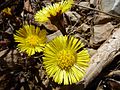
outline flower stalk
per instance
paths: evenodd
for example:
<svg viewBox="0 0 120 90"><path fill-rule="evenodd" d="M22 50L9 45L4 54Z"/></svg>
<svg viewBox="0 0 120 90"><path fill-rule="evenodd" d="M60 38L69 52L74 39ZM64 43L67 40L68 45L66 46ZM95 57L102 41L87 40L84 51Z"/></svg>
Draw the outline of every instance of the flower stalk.
<svg viewBox="0 0 120 90"><path fill-rule="evenodd" d="M54 20L50 20L52 24L56 26L58 29L59 30L60 30L63 35L63 36L67 35L67 33L64 26L63 14L61 15L57 16L59 17L54 17Z"/></svg>

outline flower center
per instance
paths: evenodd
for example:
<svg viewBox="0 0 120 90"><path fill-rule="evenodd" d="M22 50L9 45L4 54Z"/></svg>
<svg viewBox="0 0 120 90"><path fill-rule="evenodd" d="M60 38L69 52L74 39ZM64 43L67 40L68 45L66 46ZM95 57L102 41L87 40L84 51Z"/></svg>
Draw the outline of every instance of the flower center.
<svg viewBox="0 0 120 90"><path fill-rule="evenodd" d="M26 38L26 42L33 46L37 45L39 41L39 37L35 35L31 35Z"/></svg>
<svg viewBox="0 0 120 90"><path fill-rule="evenodd" d="M65 69L66 70L72 67L74 64L76 60L74 54L72 53L68 50L64 50L60 51L57 55L58 61L58 65L61 69Z"/></svg>

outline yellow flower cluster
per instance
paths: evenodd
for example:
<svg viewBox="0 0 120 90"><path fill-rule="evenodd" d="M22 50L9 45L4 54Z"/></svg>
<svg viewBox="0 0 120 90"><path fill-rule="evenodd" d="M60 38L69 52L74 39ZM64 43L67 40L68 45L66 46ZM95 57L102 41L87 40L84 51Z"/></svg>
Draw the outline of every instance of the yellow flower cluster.
<svg viewBox="0 0 120 90"><path fill-rule="evenodd" d="M87 66L88 68L90 58L87 50L82 47L84 46L83 44L80 40L72 36L59 36L47 43L46 42L46 31L44 30L40 30L39 28L32 25L24 25L23 27L18 30L14 36L15 42L16 42L20 43L16 46L21 50L19 51L25 52L30 56L35 54L35 52L39 52L43 51L44 56L43 58L43 62L44 68L45 68L47 73L50 78L52 77L54 81L58 83L58 84L62 84L63 83L65 85L72 84L78 82L84 77L86 70ZM56 3L52 5L50 5L37 12L35 16L35 20L39 22L45 22L52 18L53 17L63 13L69 9L73 3L73 0L62 0L62 2ZM83 48L82 50L80 49Z"/></svg>
<svg viewBox="0 0 120 90"><path fill-rule="evenodd" d="M58 16L63 13L70 9L73 3L73 0L64 0L66 1L62 0L61 2L56 3L52 5L47 6L41 10L36 13L35 16L35 21L42 23L43 22L48 22L46 21L51 20L51 18L55 18L53 17Z"/></svg>
<svg viewBox="0 0 120 90"><path fill-rule="evenodd" d="M66 85L78 82L79 81L84 77L86 71L85 71L88 66L89 58L88 50L84 49L82 51L78 51L84 46L79 40L72 36L61 36L57 37L51 41L49 42L45 45L46 39L46 32L45 30L41 30L37 27L36 29L34 26L30 25L25 25L24 27L17 31L16 35L14 35L14 38L16 42L19 42L18 47L21 51L26 52L29 56L35 54L35 52L40 52L43 50L44 52L43 63L47 73L50 76L48 77L53 77L53 80L59 84L64 83L62 84ZM44 46L44 50L43 48Z"/></svg>

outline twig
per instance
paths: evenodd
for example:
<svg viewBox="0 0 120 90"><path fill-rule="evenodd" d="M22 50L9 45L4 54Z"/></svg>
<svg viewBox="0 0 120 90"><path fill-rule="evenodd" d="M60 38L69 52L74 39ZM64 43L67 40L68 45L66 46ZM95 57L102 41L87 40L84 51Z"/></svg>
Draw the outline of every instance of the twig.
<svg viewBox="0 0 120 90"><path fill-rule="evenodd" d="M104 13L105 14L113 17L120 18L120 16L109 13L107 13L103 11L89 7L84 6L77 4L74 5L85 8L96 11L102 13Z"/></svg>

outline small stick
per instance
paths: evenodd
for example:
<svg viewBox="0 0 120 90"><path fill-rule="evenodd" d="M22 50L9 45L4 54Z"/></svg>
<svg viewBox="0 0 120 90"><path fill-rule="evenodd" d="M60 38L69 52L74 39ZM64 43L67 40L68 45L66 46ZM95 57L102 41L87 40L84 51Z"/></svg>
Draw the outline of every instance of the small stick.
<svg viewBox="0 0 120 90"><path fill-rule="evenodd" d="M86 8L92 10L102 13L103 13L110 16L118 18L120 18L120 16L109 13L107 13L103 11L89 7L83 6L78 4L74 4L80 7Z"/></svg>

